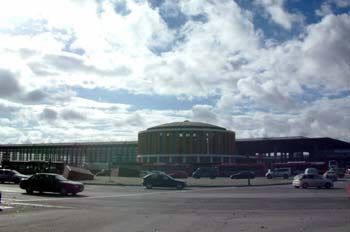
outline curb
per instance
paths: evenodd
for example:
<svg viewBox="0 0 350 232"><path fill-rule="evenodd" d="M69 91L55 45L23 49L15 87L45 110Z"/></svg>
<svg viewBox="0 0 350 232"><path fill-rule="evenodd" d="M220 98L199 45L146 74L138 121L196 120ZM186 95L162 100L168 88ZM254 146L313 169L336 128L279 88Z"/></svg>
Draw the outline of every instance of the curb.
<svg viewBox="0 0 350 232"><path fill-rule="evenodd" d="M217 188L234 187L261 187L274 186L285 185L289 185L292 183L276 183L274 184L269 184L251 185L187 185L186 187L206 188ZM110 183L84 183L84 185L88 185L105 186L119 186L126 187L131 186L129 187L141 186L142 188L142 184L132 184Z"/></svg>

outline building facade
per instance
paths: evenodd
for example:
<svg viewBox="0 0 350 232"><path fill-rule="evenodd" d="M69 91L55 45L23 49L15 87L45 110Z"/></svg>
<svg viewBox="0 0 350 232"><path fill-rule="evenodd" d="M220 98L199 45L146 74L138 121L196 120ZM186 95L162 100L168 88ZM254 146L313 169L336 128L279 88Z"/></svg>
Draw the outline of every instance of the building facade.
<svg viewBox="0 0 350 232"><path fill-rule="evenodd" d="M164 124L146 129L148 130L139 132L138 137L138 150L137 161L140 163L175 163L179 164L184 163L188 163L192 164L199 163L229 163L233 162L236 154L235 133L224 128L209 124L197 122L184 121Z"/></svg>
<svg viewBox="0 0 350 232"><path fill-rule="evenodd" d="M62 161L71 166L84 167L94 169L103 169L124 164L136 163L137 147L137 141L131 141L129 142L106 142L84 143L64 143L42 144L16 144L0 145L0 160L21 161L50 161L54 162L58 161Z"/></svg>
<svg viewBox="0 0 350 232"><path fill-rule="evenodd" d="M336 160L344 167L350 167L350 143L334 139L328 138L287 137L271 138L236 139L234 132L218 126L197 122L184 121L164 124L146 129L138 133L138 141L116 142L65 143L35 144L0 144L0 160L19 161L61 161L68 165L93 169L104 169L137 163L142 164L192 164L196 166L204 164L221 164L264 163L302 161L323 161Z"/></svg>

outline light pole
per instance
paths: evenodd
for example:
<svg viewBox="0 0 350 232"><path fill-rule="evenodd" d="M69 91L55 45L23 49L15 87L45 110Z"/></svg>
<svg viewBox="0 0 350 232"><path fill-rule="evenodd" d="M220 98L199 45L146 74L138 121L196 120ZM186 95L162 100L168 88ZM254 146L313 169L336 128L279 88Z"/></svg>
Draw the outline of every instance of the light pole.
<svg viewBox="0 0 350 232"><path fill-rule="evenodd" d="M207 154L209 157L209 138L207 133L206 143L207 141Z"/></svg>
<svg viewBox="0 0 350 232"><path fill-rule="evenodd" d="M250 178L250 171L249 158L249 154L247 154L246 156L247 162L246 160L247 164L247 170L249 174L248 175L248 180L247 178L248 184L249 187L251 185Z"/></svg>

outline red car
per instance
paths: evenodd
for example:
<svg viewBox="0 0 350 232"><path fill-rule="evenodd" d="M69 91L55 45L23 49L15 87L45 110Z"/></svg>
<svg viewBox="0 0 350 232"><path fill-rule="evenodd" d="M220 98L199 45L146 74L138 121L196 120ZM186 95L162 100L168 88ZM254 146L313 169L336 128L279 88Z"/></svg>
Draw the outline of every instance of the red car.
<svg viewBox="0 0 350 232"><path fill-rule="evenodd" d="M65 178L61 175L48 173L40 173L32 176L28 179L26 180L22 180L20 184L20 188L25 189L28 194L32 194L35 190L41 193L44 192L56 192L61 194L62 195L66 195L70 193L74 195L84 190L84 186L82 183L74 181L70 181Z"/></svg>

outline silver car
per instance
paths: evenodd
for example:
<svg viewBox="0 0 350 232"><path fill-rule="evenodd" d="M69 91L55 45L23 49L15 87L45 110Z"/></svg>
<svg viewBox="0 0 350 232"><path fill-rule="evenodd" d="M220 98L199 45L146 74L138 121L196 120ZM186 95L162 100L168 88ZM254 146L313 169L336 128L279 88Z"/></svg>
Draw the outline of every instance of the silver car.
<svg viewBox="0 0 350 232"><path fill-rule="evenodd" d="M324 177L314 174L300 174L294 177L292 185L296 188L297 188L301 187L307 189L305 188L312 187L323 188L323 187L328 189L332 187L333 187L333 183L331 180L323 178Z"/></svg>

